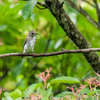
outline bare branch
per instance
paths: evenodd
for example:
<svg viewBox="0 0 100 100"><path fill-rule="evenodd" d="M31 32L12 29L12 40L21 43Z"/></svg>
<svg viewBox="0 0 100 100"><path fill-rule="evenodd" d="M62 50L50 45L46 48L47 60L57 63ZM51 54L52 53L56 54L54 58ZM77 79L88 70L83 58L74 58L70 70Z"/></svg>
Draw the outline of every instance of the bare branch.
<svg viewBox="0 0 100 100"><path fill-rule="evenodd" d="M98 18L99 24L100 22L100 12L97 2L97 0L93 0L95 5Z"/></svg>
<svg viewBox="0 0 100 100"><path fill-rule="evenodd" d="M70 53L80 53L91 52L100 51L100 48L92 48L86 49L72 50L66 50L62 48L61 51L62 49L62 51L50 53L34 54L35 53L14 53L4 54L0 55L0 58L8 57L15 56L33 56L34 58L39 57L45 57L58 55Z"/></svg>

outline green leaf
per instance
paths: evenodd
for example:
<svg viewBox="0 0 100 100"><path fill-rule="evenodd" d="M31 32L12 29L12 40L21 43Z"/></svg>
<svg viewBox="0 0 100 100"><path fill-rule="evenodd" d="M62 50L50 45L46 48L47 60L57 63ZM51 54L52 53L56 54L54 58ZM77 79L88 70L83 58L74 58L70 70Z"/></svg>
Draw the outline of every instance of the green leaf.
<svg viewBox="0 0 100 100"><path fill-rule="evenodd" d="M27 1L27 2L23 8L22 11L22 15L24 19L27 19L29 17L34 20L34 16L33 11L34 6L38 3L37 2L36 0L29 0L31 1Z"/></svg>
<svg viewBox="0 0 100 100"><path fill-rule="evenodd" d="M62 42L62 38L60 38L56 43L54 48L57 49L60 45L61 47Z"/></svg>
<svg viewBox="0 0 100 100"><path fill-rule="evenodd" d="M61 97L61 98L67 95L73 95L73 93L71 92L65 91L61 93L60 93L56 96L57 98Z"/></svg>
<svg viewBox="0 0 100 100"><path fill-rule="evenodd" d="M9 97L9 92L5 92L4 95L5 97Z"/></svg>
<svg viewBox="0 0 100 100"><path fill-rule="evenodd" d="M14 100L23 100L21 98L17 98Z"/></svg>
<svg viewBox="0 0 100 100"><path fill-rule="evenodd" d="M3 20L5 16L15 12L15 11L18 12L21 8L22 10L22 8L25 4L27 2L23 1L19 1L17 5L7 11L3 17Z"/></svg>
<svg viewBox="0 0 100 100"><path fill-rule="evenodd" d="M12 72L14 76L15 77L19 75L21 71L25 61L25 59L22 59L22 60L18 62L16 66L14 68Z"/></svg>
<svg viewBox="0 0 100 100"><path fill-rule="evenodd" d="M21 91L17 89L16 90L10 93L10 96L14 98L14 99L17 98L21 97Z"/></svg>
<svg viewBox="0 0 100 100"><path fill-rule="evenodd" d="M7 27L7 25L0 25L0 31L4 31Z"/></svg>
<svg viewBox="0 0 100 100"><path fill-rule="evenodd" d="M100 100L98 99L94 96L90 96L92 97L88 97L84 100Z"/></svg>
<svg viewBox="0 0 100 100"><path fill-rule="evenodd" d="M80 83L80 81L78 79L70 77L64 76L60 77L58 77L54 79L50 82L50 84L61 83Z"/></svg>
<svg viewBox="0 0 100 100"><path fill-rule="evenodd" d="M5 97L2 98L2 100L14 100L10 97L10 93L9 92L5 92L4 95Z"/></svg>
<svg viewBox="0 0 100 100"><path fill-rule="evenodd" d="M100 95L100 90L94 90L96 91L91 91L86 95L90 96L95 94L95 93L99 95Z"/></svg>
<svg viewBox="0 0 100 100"><path fill-rule="evenodd" d="M43 86L42 85L41 83L36 83L38 84L33 84L28 87L25 91L23 96L26 97L30 96L28 95L34 92L33 91L39 87Z"/></svg>
<svg viewBox="0 0 100 100"><path fill-rule="evenodd" d="M40 100L48 100L52 90L52 87L50 87L46 90L42 87L41 86L38 90L39 93L42 94L42 99Z"/></svg>
<svg viewBox="0 0 100 100"><path fill-rule="evenodd" d="M2 100L14 100L10 97L5 97L7 98L2 98Z"/></svg>
<svg viewBox="0 0 100 100"><path fill-rule="evenodd" d="M89 93L91 91L87 88L83 88L82 91L81 89L79 93Z"/></svg>
<svg viewBox="0 0 100 100"><path fill-rule="evenodd" d="M7 100L7 99L3 97L2 100Z"/></svg>

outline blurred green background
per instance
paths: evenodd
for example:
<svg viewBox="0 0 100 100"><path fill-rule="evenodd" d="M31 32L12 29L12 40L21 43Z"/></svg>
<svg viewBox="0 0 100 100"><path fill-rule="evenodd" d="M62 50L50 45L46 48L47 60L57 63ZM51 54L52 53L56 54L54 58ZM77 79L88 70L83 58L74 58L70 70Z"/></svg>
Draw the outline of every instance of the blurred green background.
<svg viewBox="0 0 100 100"><path fill-rule="evenodd" d="M48 53L52 52L61 51L61 47L67 50L74 50L78 49L74 44L66 35L66 34L62 28L58 25L58 23L51 13L46 9L42 9L42 10L36 7L34 7L33 13L35 14L32 19L28 18L26 19L22 17L22 10L26 3L26 1L19 2L16 0L0 0L0 56L1 54L14 53L22 53L24 41L29 31L34 29L39 33L37 36L37 41L35 47L35 53ZM87 77L91 77L95 76L94 72L88 63L85 59L82 54L64 54L62 55L47 57L42 57L38 58L26 57L22 59L19 57L12 57L0 58L0 87L4 87L5 88L9 91L13 90L17 88L21 90L24 90L33 83L43 82L35 75L41 72L42 72L50 67L54 70L51 71L51 77L49 80L58 76L69 76L74 77L78 79L82 82ZM85 17L84 17L79 13L68 5L64 3L64 8L66 12L80 31L87 40L92 46L94 48L99 48L100 46L100 33L97 29L93 27L93 25L88 22ZM94 8L89 5L85 3L82 3L84 9L96 20L97 20L95 8ZM54 86L53 90L57 90L61 91L65 88L66 84L61 84L59 88L59 89ZM44 1L42 0L37 0L40 1Z"/></svg>

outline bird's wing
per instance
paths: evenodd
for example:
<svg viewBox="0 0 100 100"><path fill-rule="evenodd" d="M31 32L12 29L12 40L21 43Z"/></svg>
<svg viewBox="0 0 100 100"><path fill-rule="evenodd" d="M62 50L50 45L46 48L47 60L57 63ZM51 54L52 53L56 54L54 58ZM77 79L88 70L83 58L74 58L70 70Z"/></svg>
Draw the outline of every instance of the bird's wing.
<svg viewBox="0 0 100 100"><path fill-rule="evenodd" d="M24 42L24 46L25 45L27 41L27 37Z"/></svg>
<svg viewBox="0 0 100 100"><path fill-rule="evenodd" d="M27 41L27 37L24 42L23 49L23 53L24 51L25 48L24 48Z"/></svg>

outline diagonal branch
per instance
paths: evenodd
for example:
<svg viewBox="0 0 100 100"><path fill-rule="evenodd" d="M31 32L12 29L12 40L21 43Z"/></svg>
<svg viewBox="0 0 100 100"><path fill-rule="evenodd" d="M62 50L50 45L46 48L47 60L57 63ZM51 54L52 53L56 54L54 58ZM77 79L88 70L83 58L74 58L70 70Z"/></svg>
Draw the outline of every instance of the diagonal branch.
<svg viewBox="0 0 100 100"><path fill-rule="evenodd" d="M100 51L100 48L92 48L86 49L72 50L66 50L62 48L61 51L62 49L62 51L50 53L34 54L35 53L14 53L4 54L0 55L0 58L8 57L15 56L33 56L34 58L41 57L55 56L56 55L66 54L69 53L67 54L72 53L80 53L91 52Z"/></svg>
<svg viewBox="0 0 100 100"><path fill-rule="evenodd" d="M98 18L99 24L100 22L100 12L97 2L97 0L93 0L95 5Z"/></svg>
<svg viewBox="0 0 100 100"><path fill-rule="evenodd" d="M79 49L87 49L91 48L91 46L84 37L81 33L76 27L69 17L66 13L64 9L63 8L62 2L61 4L59 1L60 0L44 0L46 4L47 5L49 10L54 17L55 17L59 24L66 33L66 34L74 43ZM100 60L98 54L94 52L86 52L86 53L84 52L83 54L86 59L93 69L100 74ZM98 26L97 23L96 26ZM99 29L100 31L100 28Z"/></svg>
<svg viewBox="0 0 100 100"><path fill-rule="evenodd" d="M85 10L78 6L73 2L70 0L66 0L66 4L67 3L73 8L82 14L93 26L99 30L100 30L100 26L99 23L94 20Z"/></svg>

